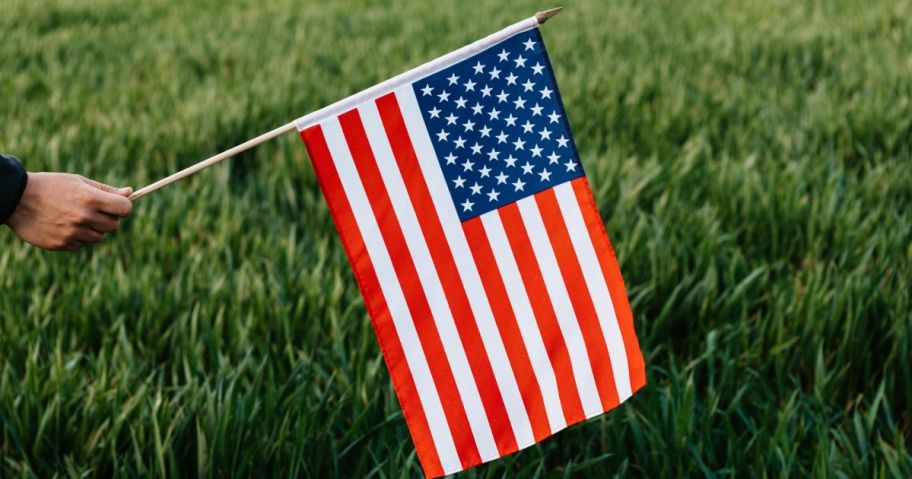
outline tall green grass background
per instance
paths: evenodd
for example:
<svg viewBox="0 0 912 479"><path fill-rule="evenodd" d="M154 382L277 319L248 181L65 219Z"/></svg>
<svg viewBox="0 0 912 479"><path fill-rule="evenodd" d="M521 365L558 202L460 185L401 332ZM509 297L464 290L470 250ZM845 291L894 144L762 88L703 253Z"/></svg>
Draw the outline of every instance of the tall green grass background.
<svg viewBox="0 0 912 479"><path fill-rule="evenodd" d="M625 405L526 450L462 474L458 477L912 477L912 154L912 4L908 1L772 1L571 0L543 30L580 152L623 271L648 367L648 386ZM104 243L75 254L47 253L23 244L4 227L0 235L0 477L417 477L421 471L361 299L299 138L289 134L136 202L133 216ZM141 186L552 5L529 1L503 2L256 1L0 0L0 150L20 156L30 170L72 171L117 185Z"/></svg>

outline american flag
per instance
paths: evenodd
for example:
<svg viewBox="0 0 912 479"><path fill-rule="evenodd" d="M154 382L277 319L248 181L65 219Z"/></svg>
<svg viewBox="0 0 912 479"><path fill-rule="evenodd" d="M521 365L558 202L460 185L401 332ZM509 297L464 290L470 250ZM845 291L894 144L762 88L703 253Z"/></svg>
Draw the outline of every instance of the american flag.
<svg viewBox="0 0 912 479"><path fill-rule="evenodd" d="M574 424L613 408L645 384L644 366L619 268L587 183L539 30L527 24L517 33L464 51L414 78L372 92L316 121L299 121L299 128L362 293L425 474L433 477L448 474L515 452Z"/></svg>

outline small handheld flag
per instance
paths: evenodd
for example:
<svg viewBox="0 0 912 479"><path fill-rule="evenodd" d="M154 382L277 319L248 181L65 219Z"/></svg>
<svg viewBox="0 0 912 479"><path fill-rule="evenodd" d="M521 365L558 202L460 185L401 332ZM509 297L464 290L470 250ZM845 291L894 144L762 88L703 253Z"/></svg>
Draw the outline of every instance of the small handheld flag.
<svg viewBox="0 0 912 479"><path fill-rule="evenodd" d="M462 48L221 153L134 192L133 200L296 128L303 139L360 288L422 466L429 477L450 474L525 448L563 429L615 407L645 385L645 368L619 268L580 162L544 43L537 27L560 10L552 8Z"/></svg>
<svg viewBox="0 0 912 479"><path fill-rule="evenodd" d="M645 384L644 368L621 275L577 153L536 17L532 18L297 121L368 310L421 463L428 477L450 474L522 449L564 428L613 408Z"/></svg>

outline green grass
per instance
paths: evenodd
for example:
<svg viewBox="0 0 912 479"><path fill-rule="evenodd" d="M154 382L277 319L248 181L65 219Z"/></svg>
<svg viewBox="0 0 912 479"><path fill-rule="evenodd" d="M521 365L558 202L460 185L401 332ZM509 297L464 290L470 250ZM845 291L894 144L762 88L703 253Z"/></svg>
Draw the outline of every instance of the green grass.
<svg viewBox="0 0 912 479"><path fill-rule="evenodd" d="M649 385L624 406L519 453L459 477L718 476L912 477L912 48L912 3L905 1L611 1L568 1L566 11L543 28L582 158L621 263L647 364ZM0 477L204 476L367 477L418 476L420 469L366 313L299 138L289 135L139 201L123 229L100 246L75 254L46 253L22 244L7 230L0 237ZM415 2L391 7L382 2L88 0L59 2L0 0L0 150L21 156L30 170L69 170L119 185L141 186L548 6L539 2Z"/></svg>

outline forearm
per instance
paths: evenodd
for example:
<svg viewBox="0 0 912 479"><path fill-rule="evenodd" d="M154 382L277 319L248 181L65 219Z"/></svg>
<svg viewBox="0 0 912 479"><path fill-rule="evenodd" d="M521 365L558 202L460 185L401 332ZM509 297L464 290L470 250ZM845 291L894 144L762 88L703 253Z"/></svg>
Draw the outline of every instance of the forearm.
<svg viewBox="0 0 912 479"><path fill-rule="evenodd" d="M16 208L20 200L25 189L28 177L26 171L18 159L12 156L0 153L0 223L5 223Z"/></svg>

